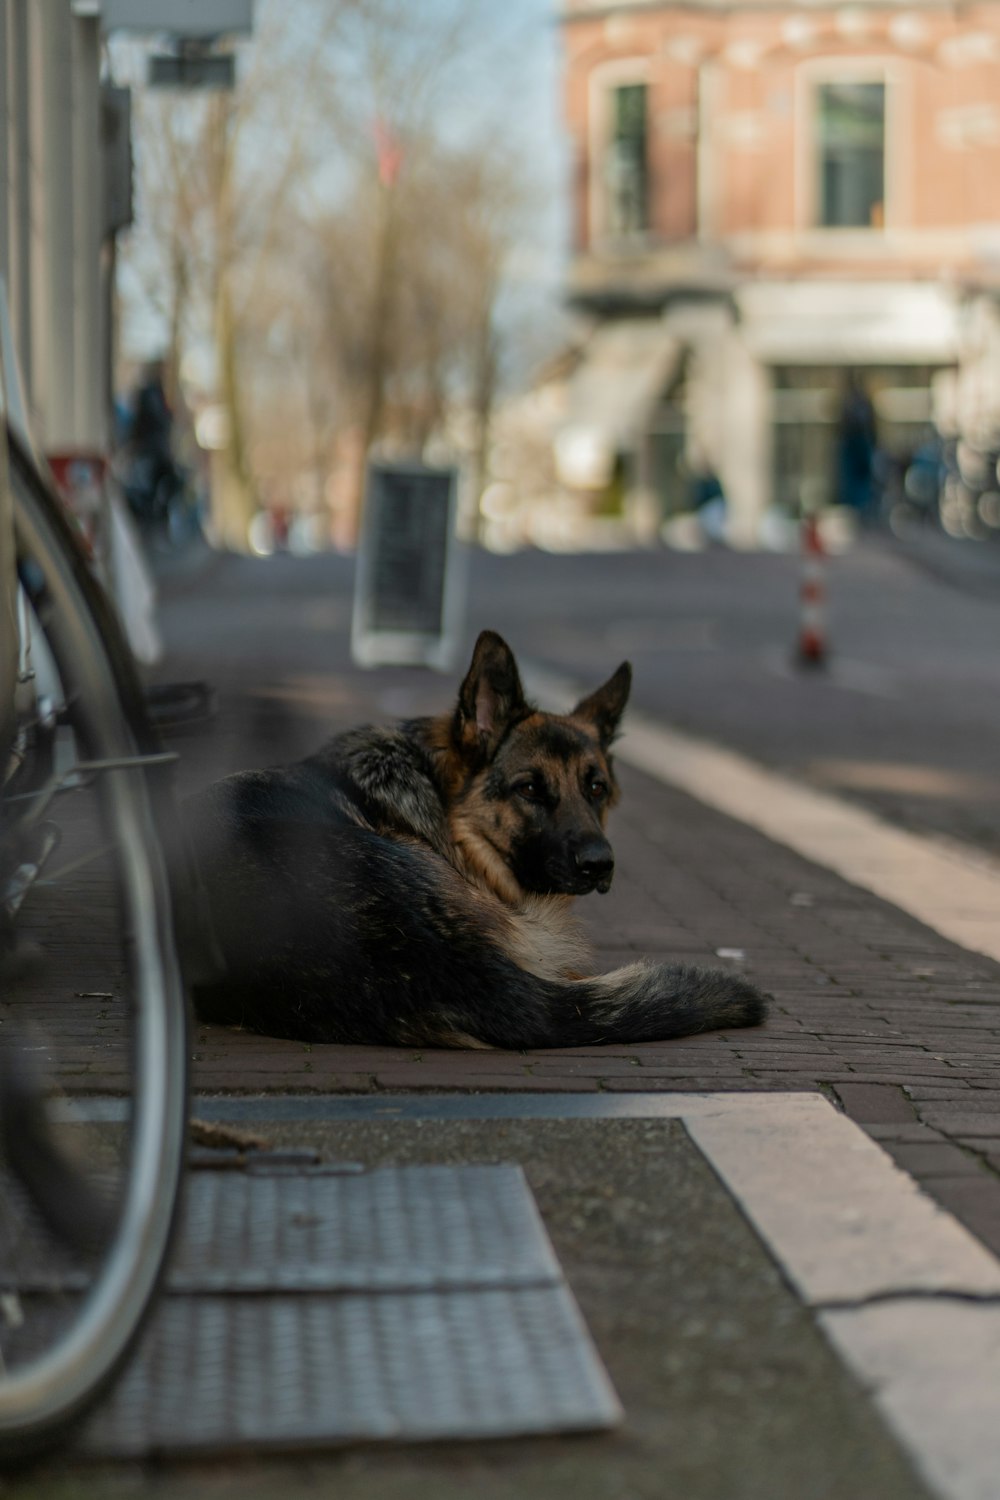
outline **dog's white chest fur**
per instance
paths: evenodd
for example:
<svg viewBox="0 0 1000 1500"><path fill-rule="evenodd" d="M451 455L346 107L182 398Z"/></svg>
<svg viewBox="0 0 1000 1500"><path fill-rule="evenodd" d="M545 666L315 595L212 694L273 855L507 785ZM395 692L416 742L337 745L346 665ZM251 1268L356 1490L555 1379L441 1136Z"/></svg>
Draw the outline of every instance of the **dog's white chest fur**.
<svg viewBox="0 0 1000 1500"><path fill-rule="evenodd" d="M588 970L591 960L590 948L579 923L573 914L571 901L561 896L527 896L511 915L512 931L512 954L520 966L529 972L546 979L563 979L577 977Z"/></svg>

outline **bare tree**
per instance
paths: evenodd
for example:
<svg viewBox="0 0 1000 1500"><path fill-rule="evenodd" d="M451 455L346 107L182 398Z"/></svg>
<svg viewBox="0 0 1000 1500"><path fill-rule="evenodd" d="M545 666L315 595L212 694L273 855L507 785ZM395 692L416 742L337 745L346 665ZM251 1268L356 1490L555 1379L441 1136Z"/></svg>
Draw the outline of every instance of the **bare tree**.
<svg viewBox="0 0 1000 1500"><path fill-rule="evenodd" d="M501 316L508 258L532 212L531 172L515 149L497 147L501 132L483 118L473 81L485 77L475 55L496 23L487 0L440 0L432 17L408 0L313 0L290 9L273 1L262 9L258 37L243 50L236 92L208 98L143 98L139 117L141 203L144 222L130 257L132 274L167 325L170 368L177 371L184 351L212 350L216 398L228 414L226 443L217 456L213 503L217 530L228 546L243 547L262 479L272 484L282 463L307 477L318 500L342 447L352 454L342 531L349 538L356 529L366 455L376 443L417 453L455 425L456 412L472 419L472 466L481 484L501 356ZM459 139L441 109L464 92L465 129Z"/></svg>

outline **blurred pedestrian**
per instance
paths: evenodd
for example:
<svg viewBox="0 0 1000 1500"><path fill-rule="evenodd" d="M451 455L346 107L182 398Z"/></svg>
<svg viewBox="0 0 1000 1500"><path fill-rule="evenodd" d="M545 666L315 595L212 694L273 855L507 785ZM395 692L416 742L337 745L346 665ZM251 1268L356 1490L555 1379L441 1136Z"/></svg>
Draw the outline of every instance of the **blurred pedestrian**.
<svg viewBox="0 0 1000 1500"><path fill-rule="evenodd" d="M173 413L167 398L164 384L165 366L161 358L148 364L141 384L136 391L131 429L133 468L127 488L130 502L143 519L156 522L165 521L172 497L181 482L173 453Z"/></svg>
<svg viewBox="0 0 1000 1500"><path fill-rule="evenodd" d="M714 543L723 543L726 539L727 505L724 489L714 468L703 453L697 452L692 456L690 484L691 508L696 514L702 530L707 540Z"/></svg>
<svg viewBox="0 0 1000 1500"><path fill-rule="evenodd" d="M877 437L874 407L856 372L852 370L847 375L839 420L836 447L835 493L838 504L850 508L863 520L871 520L876 508L876 471Z"/></svg>

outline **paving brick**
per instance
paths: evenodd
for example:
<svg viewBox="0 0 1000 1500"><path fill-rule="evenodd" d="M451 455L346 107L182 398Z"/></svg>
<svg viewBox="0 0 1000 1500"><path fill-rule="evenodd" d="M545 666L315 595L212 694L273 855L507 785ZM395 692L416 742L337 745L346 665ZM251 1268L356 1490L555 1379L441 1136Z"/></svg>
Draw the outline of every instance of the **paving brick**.
<svg viewBox="0 0 1000 1500"><path fill-rule="evenodd" d="M400 1070L422 1070L432 1066L437 1070L450 1072L461 1078L471 1078L480 1074L507 1071L519 1073L527 1069L532 1060L549 1054L514 1051L470 1049L433 1049L410 1052L395 1059L378 1059L377 1049L373 1048L374 1056L369 1065L373 1071L381 1071L388 1067Z"/></svg>
<svg viewBox="0 0 1000 1500"><path fill-rule="evenodd" d="M517 1054L497 1051L477 1054L485 1059L518 1056L527 1064L550 1058L586 1058L598 1064L606 1059L625 1059L636 1055L644 1060L685 1048L690 1043L719 1042L718 1034L656 1043L609 1045L575 1048L537 1049ZM458 1053L452 1055L463 1056L470 1054Z"/></svg>
<svg viewBox="0 0 1000 1500"><path fill-rule="evenodd" d="M994 1108L977 1112L964 1103L953 1107L936 1104L921 1110L921 1116L925 1123L951 1136L965 1140L973 1140L977 1138L991 1138L1000 1136L1000 1113Z"/></svg>
<svg viewBox="0 0 1000 1500"><path fill-rule="evenodd" d="M966 1175L982 1177L983 1165L981 1160L966 1153L956 1146L945 1143L922 1142L908 1143L890 1143L887 1148L899 1165L919 1179L947 1176L952 1177Z"/></svg>
<svg viewBox="0 0 1000 1500"><path fill-rule="evenodd" d="M769 1025L765 1040L761 1045L768 1054L775 1057L779 1056L791 1058L799 1056L829 1056L834 1054L834 1048L829 1042L823 1042L811 1035L805 1034L776 1035ZM754 1053L761 1049L755 1044L756 1039L750 1034L741 1038L735 1032L732 1036L735 1045L734 1050L743 1055Z"/></svg>
<svg viewBox="0 0 1000 1500"><path fill-rule="evenodd" d="M959 1102L971 1096L971 1085L960 1077L946 1084L920 1080L914 1080L903 1085L908 1096L923 1103L935 1103Z"/></svg>
<svg viewBox="0 0 1000 1500"><path fill-rule="evenodd" d="M956 1094L950 1098L942 1099L937 1096L926 1098L907 1089L906 1093L911 1100L918 1116L922 1119L926 1117L927 1112L943 1104L961 1107L968 1095Z"/></svg>
<svg viewBox="0 0 1000 1500"><path fill-rule="evenodd" d="M809 1053L794 1052L790 1053L765 1051L747 1048L741 1059L745 1066L754 1070L763 1070L775 1073L782 1072L812 1074L836 1064L838 1060L832 1051Z"/></svg>
<svg viewBox="0 0 1000 1500"><path fill-rule="evenodd" d="M786 1077L771 1080L761 1079L742 1073L709 1075L703 1074L687 1076L678 1075L667 1078L652 1076L643 1071L640 1075L605 1081L605 1092L766 1092L787 1092L788 1085ZM800 1086L802 1091L816 1092L817 1088L804 1082Z"/></svg>
<svg viewBox="0 0 1000 1500"><path fill-rule="evenodd" d="M337 1093L366 1094L372 1092L375 1086L372 1074L351 1074L332 1070L316 1073L304 1073L292 1075L287 1072L255 1075L248 1075L233 1069L220 1071L205 1073L195 1070L192 1080L195 1096L226 1094ZM103 1084L91 1092L116 1092Z"/></svg>
<svg viewBox="0 0 1000 1500"><path fill-rule="evenodd" d="M1000 1118L1000 1094L994 1089L974 1088L970 1085L963 1091L956 1093L953 1102L960 1108L980 1113L987 1113L992 1112ZM935 1099L934 1103L943 1103L943 1100Z"/></svg>
<svg viewBox="0 0 1000 1500"><path fill-rule="evenodd" d="M531 1076L558 1076L572 1077L582 1075L612 1077L634 1073L643 1066L643 1059L639 1056L588 1057L584 1056L566 1057L557 1052L550 1055L534 1053L526 1055L523 1059ZM669 1066L665 1061L650 1060L649 1069L664 1069Z"/></svg>
<svg viewBox="0 0 1000 1500"><path fill-rule="evenodd" d="M296 1054L286 1052L270 1055L257 1053L246 1057L240 1056L237 1048L231 1057L207 1058L197 1051L191 1056L195 1072L203 1064L226 1068L231 1072L248 1078L254 1078L262 1075L286 1073L295 1075L324 1069L333 1061L320 1053L315 1064L310 1053L303 1052Z"/></svg>
<svg viewBox="0 0 1000 1500"><path fill-rule="evenodd" d="M397 1069L390 1069L376 1074L376 1081L379 1087L394 1091L431 1090L439 1091L458 1090L465 1092L499 1091L550 1092L596 1092L599 1086L596 1078L573 1078L562 1075L536 1075L505 1073L476 1075L470 1082L452 1072L427 1069L403 1072Z"/></svg>
<svg viewBox="0 0 1000 1500"><path fill-rule="evenodd" d="M975 1175L964 1173L951 1177L934 1177L929 1189L934 1198L957 1217L995 1253L1000 1253L1000 1180L982 1172Z"/></svg>
<svg viewBox="0 0 1000 1500"><path fill-rule="evenodd" d="M846 1113L858 1123L883 1125L898 1124L912 1124L917 1119L913 1107L898 1088L881 1084L850 1082L837 1082L834 1087L838 1098Z"/></svg>
<svg viewBox="0 0 1000 1500"><path fill-rule="evenodd" d="M833 1082L838 1078L851 1082L871 1084L881 1084L902 1087L907 1075L905 1068L892 1069L892 1068L874 1070L854 1067L849 1060L842 1062L838 1069L827 1069L823 1075L826 1081Z"/></svg>
<svg viewBox="0 0 1000 1500"><path fill-rule="evenodd" d="M714 1077L745 1076L748 1067L736 1058L696 1058L687 1062L653 1061L645 1062L633 1076L637 1079L690 1079L692 1073L704 1077ZM603 1073L603 1077L628 1083L628 1073L623 1072L613 1074ZM602 1069L591 1064L591 1073L601 1073Z"/></svg>
<svg viewBox="0 0 1000 1500"><path fill-rule="evenodd" d="M838 1050L858 1071L875 1071L886 1068L894 1070L905 1068L909 1076L922 1079L932 1084L942 1080L953 1080L956 1076L954 1067L949 1062L936 1059L920 1048L902 1045L893 1048L881 1047L877 1049L862 1045L842 1045Z"/></svg>
<svg viewBox="0 0 1000 1500"><path fill-rule="evenodd" d="M942 1143L944 1139L940 1133L921 1123L896 1123L878 1124L870 1122L864 1122L866 1133L881 1144L887 1142L910 1143Z"/></svg>

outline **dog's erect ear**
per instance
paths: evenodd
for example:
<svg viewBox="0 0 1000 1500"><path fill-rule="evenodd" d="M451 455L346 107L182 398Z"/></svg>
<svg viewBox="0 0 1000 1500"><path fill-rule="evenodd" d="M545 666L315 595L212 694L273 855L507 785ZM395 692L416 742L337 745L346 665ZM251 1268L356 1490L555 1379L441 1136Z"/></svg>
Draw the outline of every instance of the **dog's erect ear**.
<svg viewBox="0 0 1000 1500"><path fill-rule="evenodd" d="M453 732L456 743L467 755L483 759L491 758L509 728L529 713L514 656L504 640L495 631L482 631L477 641L470 667L461 687L455 714Z"/></svg>
<svg viewBox="0 0 1000 1500"><path fill-rule="evenodd" d="M630 663L624 662L604 685L578 703L569 717L586 722L595 728L602 746L606 748L614 737L620 719L627 703L631 686L632 672Z"/></svg>

